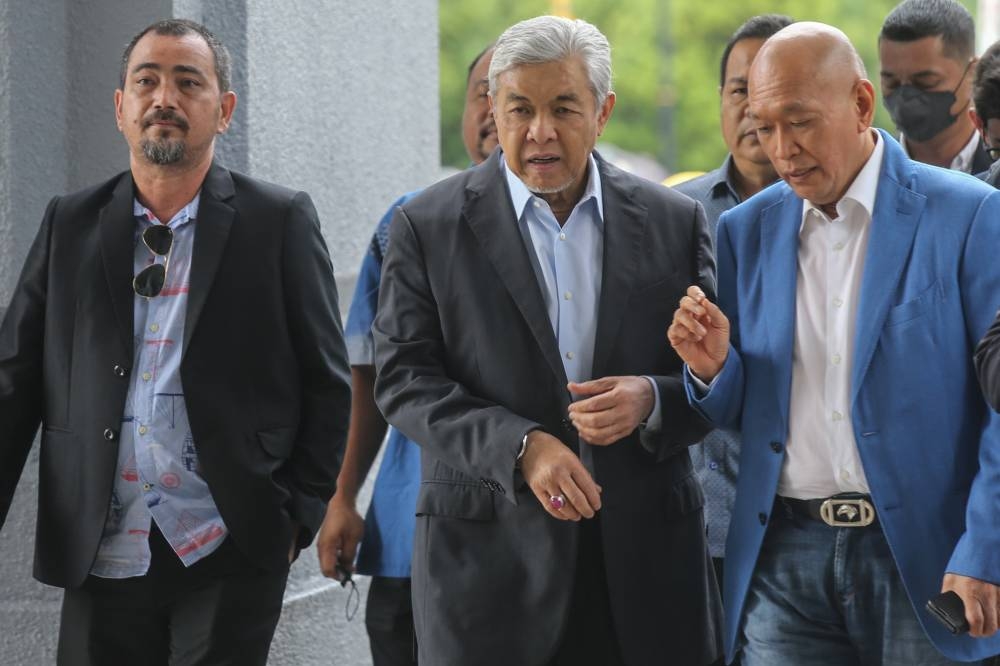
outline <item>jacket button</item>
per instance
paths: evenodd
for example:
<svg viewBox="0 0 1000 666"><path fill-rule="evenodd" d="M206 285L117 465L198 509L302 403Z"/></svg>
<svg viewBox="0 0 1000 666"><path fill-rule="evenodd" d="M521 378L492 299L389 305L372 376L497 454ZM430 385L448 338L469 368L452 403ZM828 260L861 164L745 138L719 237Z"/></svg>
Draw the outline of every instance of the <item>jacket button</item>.
<svg viewBox="0 0 1000 666"><path fill-rule="evenodd" d="M774 441L769 444L773 452L778 453L782 453L783 446L781 442Z"/></svg>
<svg viewBox="0 0 1000 666"><path fill-rule="evenodd" d="M561 421L561 425L566 432L572 434L576 432L576 428L575 428L570 420L564 417Z"/></svg>
<svg viewBox="0 0 1000 666"><path fill-rule="evenodd" d="M109 428L104 430L103 435L105 440L109 441L113 441L116 439L117 433L112 429Z"/></svg>
<svg viewBox="0 0 1000 666"><path fill-rule="evenodd" d="M119 365L115 365L113 369L114 374L118 377L125 377L127 373L127 369Z"/></svg>
<svg viewBox="0 0 1000 666"><path fill-rule="evenodd" d="M762 526L767 524L767 514L762 512L758 514L759 521Z"/></svg>

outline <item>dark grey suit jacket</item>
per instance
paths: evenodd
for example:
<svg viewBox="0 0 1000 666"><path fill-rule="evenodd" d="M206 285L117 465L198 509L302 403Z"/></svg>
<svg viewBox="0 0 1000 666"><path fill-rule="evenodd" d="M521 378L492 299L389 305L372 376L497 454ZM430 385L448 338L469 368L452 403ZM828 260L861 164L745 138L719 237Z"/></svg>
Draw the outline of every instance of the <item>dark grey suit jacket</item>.
<svg viewBox="0 0 1000 666"><path fill-rule="evenodd" d="M301 525L298 546L307 545L323 519L326 501L332 493L349 420L350 385L333 272L314 208L307 194L256 181L213 164L203 184L196 227L180 370L188 414L204 477L236 546L258 566L275 569L286 565L294 524ZM106 519L116 466L119 431L133 359L134 182L129 171L97 186L51 200L0 330L0 523L1 527L35 433L42 424L35 576L47 584L70 588L84 581L96 553Z"/></svg>
<svg viewBox="0 0 1000 666"><path fill-rule="evenodd" d="M468 666L546 664L558 646L571 599L579 526L547 516L514 466L524 433L541 427L577 451L578 439L566 415L571 398L556 341L499 164L499 150L488 161L431 187L398 209L392 225L374 331L377 367L376 398L388 421L422 447L422 472L413 564L413 600L421 664ZM703 497L685 448L705 433L708 426L689 410L680 377L682 365L665 338L673 311L688 285L698 283L711 295L715 288L711 241L700 205L666 188L631 176L598 159L605 202L604 264L592 376L652 375L659 387L665 427L657 434L635 432L609 447L593 447L595 480L603 487L601 524L614 626L627 664L706 664L717 655L718 593L709 569L701 509Z"/></svg>

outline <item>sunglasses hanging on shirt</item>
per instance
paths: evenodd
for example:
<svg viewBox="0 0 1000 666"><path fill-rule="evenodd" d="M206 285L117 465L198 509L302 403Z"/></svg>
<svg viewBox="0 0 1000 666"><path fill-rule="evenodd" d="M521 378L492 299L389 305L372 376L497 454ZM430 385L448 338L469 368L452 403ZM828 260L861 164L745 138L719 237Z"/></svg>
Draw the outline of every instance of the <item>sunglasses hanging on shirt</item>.
<svg viewBox="0 0 1000 666"><path fill-rule="evenodd" d="M147 266L134 276L133 283L134 292L138 295L147 298L153 298L160 294L164 285L169 261L169 257L173 243L173 232L169 226L161 224L153 224L145 229L142 234L143 242L155 256L165 257L164 264L154 263Z"/></svg>

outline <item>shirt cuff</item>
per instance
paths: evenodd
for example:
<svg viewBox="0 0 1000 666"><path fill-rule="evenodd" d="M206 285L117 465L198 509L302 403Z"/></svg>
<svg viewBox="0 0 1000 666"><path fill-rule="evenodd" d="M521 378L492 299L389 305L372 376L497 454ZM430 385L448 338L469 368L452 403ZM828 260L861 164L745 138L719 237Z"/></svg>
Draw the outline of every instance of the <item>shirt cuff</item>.
<svg viewBox="0 0 1000 666"><path fill-rule="evenodd" d="M695 389L698 399L705 397L715 385L721 372L708 384L706 384L692 372L687 364L685 364L684 368Z"/></svg>
<svg viewBox="0 0 1000 666"><path fill-rule="evenodd" d="M660 431L662 424L661 404L659 391L657 383L650 376L642 376L651 384L654 394L654 405L650 414L640 426L641 429L648 431L656 432Z"/></svg>

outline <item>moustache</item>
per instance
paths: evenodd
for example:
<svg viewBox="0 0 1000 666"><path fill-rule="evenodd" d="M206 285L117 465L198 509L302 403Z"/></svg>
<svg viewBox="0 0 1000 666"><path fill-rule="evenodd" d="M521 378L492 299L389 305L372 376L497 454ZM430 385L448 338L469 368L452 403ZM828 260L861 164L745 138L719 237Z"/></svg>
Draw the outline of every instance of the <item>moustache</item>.
<svg viewBox="0 0 1000 666"><path fill-rule="evenodd" d="M144 128L149 126L157 122L169 122L177 125L180 129L187 130L189 127L187 122L173 111L166 109L153 111L144 118L143 123Z"/></svg>

